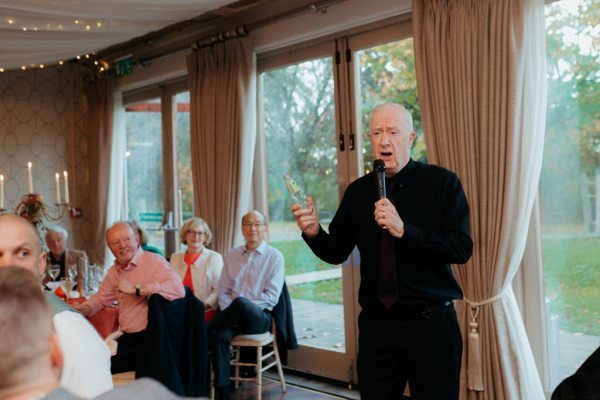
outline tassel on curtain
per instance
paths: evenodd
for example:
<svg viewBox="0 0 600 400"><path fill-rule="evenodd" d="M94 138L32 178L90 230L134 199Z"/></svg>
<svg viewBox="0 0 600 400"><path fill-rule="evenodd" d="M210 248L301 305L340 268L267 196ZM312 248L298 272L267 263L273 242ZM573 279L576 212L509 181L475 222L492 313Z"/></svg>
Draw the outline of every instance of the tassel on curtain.
<svg viewBox="0 0 600 400"><path fill-rule="evenodd" d="M464 297L463 299L469 306L469 313L470 317L469 328L467 343L467 389L474 391L485 391L483 380L483 366L481 353L482 349L480 341L480 334L478 318L482 306L489 304L501 298L505 293L507 289L503 289L500 293L488 299L478 302L472 301Z"/></svg>

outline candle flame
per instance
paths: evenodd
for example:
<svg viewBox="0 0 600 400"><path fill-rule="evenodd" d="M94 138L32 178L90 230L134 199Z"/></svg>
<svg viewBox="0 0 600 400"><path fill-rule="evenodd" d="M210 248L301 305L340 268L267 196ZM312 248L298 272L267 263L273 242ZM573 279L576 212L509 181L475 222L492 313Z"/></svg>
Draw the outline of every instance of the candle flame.
<svg viewBox="0 0 600 400"><path fill-rule="evenodd" d="M67 171L64 171L63 174L66 178L68 175Z"/></svg>
<svg viewBox="0 0 600 400"><path fill-rule="evenodd" d="M27 164L29 169L33 168L32 167L32 163L31 162L27 162L29 163Z"/></svg>
<svg viewBox="0 0 600 400"><path fill-rule="evenodd" d="M55 176L56 180L58 180L60 176L59 173L56 173Z"/></svg>

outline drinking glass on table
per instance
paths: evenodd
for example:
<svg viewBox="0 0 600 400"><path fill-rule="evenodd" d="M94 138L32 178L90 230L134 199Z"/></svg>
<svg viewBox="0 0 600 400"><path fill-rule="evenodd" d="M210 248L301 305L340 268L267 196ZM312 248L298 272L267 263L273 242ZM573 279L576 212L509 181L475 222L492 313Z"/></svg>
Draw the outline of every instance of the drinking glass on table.
<svg viewBox="0 0 600 400"><path fill-rule="evenodd" d="M67 273L68 277L75 281L76 276L77 278L78 272L77 265L75 264L70 264L67 269Z"/></svg>
<svg viewBox="0 0 600 400"><path fill-rule="evenodd" d="M53 282L55 282L57 278L60 274L60 265L58 264L51 264L48 269L48 273L51 278L52 278Z"/></svg>
<svg viewBox="0 0 600 400"><path fill-rule="evenodd" d="M60 281L60 285L66 296L66 298L68 301L71 297L71 293L75 284L72 278L67 277L63 277Z"/></svg>

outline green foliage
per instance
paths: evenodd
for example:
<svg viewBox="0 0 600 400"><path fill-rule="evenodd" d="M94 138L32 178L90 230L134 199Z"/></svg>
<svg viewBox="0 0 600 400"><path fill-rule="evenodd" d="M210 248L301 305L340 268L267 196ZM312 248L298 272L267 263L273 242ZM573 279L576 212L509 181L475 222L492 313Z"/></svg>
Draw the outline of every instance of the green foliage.
<svg viewBox="0 0 600 400"><path fill-rule="evenodd" d="M600 238L590 238L586 239L547 239L543 242L546 296L550 301L551 314L561 315L560 328L569 332L580 332L586 334L600 336L600 273Z"/></svg>
<svg viewBox="0 0 600 400"><path fill-rule="evenodd" d="M139 219L139 212L159 212L163 210L163 168L162 145L162 133L160 112L134 112L126 112L126 144L129 155L127 159L127 194L129 214L129 218Z"/></svg>
<svg viewBox="0 0 600 400"><path fill-rule="evenodd" d="M333 268L333 266L324 262L314 255L310 249L303 240L288 240L284 241L277 241L269 243L284 254L286 275L293 275L308 272L319 271Z"/></svg>
<svg viewBox="0 0 600 400"><path fill-rule="evenodd" d="M327 280L291 286L289 288L290 296L295 299L309 300L317 302L321 302L331 304L343 304L341 279L334 279L330 280Z"/></svg>
<svg viewBox="0 0 600 400"><path fill-rule="evenodd" d="M294 218L289 211L291 204L283 179L284 173L290 173L304 190L314 198L322 211L337 209L337 165L335 135L333 79L333 66L330 58L307 61L265 73L262 77L264 97L265 131L268 157L267 161L269 196L269 214L271 221L290 220ZM332 189L336 195L331 195Z"/></svg>
<svg viewBox="0 0 600 400"><path fill-rule="evenodd" d="M544 161L541 179L542 214L546 225L570 223L582 220L580 176L582 172L592 173L600 163L600 127L598 123L600 119L600 44L599 36L600 2L592 0L580 0L577 7L571 7L575 2L557 2L546 6L546 41L548 77L548 96Z"/></svg>

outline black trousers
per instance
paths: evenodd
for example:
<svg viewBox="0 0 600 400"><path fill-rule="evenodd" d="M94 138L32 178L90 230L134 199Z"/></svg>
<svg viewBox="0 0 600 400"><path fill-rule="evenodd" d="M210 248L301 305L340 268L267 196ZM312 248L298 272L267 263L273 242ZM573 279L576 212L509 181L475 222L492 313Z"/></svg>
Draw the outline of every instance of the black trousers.
<svg viewBox="0 0 600 400"><path fill-rule="evenodd" d="M230 383L230 346L232 338L238 334L252 334L263 333L271 329L271 313L260 308L246 298L242 297L238 297L224 310L220 312L209 322L207 335L213 368L215 375L215 387L229 387Z"/></svg>
<svg viewBox="0 0 600 400"><path fill-rule="evenodd" d="M459 398L459 381L462 345L462 338L454 307L450 305L422 314L408 314L392 319L361 312L358 319L359 337L358 371L361 399L370 400L400 399L408 381L412 400L454 400Z"/></svg>
<svg viewBox="0 0 600 400"><path fill-rule="evenodd" d="M140 358L140 354L143 350L145 342L145 331L139 331L141 332L129 333L125 333L117 339L118 345L116 354L111 357L111 373L113 374L130 371L137 371Z"/></svg>

